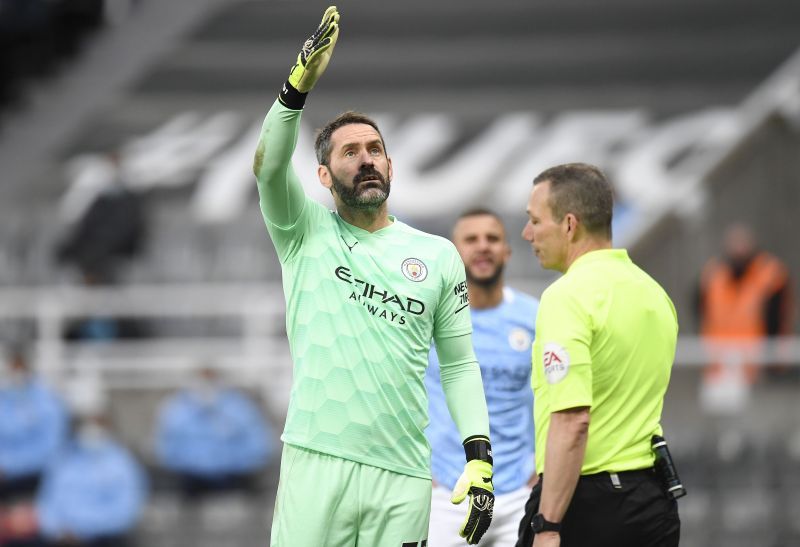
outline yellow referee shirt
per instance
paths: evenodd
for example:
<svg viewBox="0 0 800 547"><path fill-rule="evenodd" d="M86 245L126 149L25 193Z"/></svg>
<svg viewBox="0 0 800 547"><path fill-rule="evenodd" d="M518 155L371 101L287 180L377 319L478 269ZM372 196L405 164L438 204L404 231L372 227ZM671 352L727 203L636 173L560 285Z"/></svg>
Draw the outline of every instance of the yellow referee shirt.
<svg viewBox="0 0 800 547"><path fill-rule="evenodd" d="M663 288L629 259L627 251L620 249L591 251L576 260L562 277L545 290L542 296L536 323L537 336L533 348L533 385L537 472L545 472L545 448L552 412L588 405L591 415L587 446L581 474L624 471L652 467L654 459L650 446L651 435L662 434L660 423L664 395L668 386L675 351L678 326L674 306Z"/></svg>

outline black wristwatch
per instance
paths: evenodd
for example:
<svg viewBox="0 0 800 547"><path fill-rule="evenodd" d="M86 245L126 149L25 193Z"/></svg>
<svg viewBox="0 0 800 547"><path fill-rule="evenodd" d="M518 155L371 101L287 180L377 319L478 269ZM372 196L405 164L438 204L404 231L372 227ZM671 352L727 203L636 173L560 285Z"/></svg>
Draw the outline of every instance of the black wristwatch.
<svg viewBox="0 0 800 547"><path fill-rule="evenodd" d="M547 521L541 513L538 513L533 516L531 523L531 527L534 534L547 531L560 532L561 527L561 523L558 523Z"/></svg>

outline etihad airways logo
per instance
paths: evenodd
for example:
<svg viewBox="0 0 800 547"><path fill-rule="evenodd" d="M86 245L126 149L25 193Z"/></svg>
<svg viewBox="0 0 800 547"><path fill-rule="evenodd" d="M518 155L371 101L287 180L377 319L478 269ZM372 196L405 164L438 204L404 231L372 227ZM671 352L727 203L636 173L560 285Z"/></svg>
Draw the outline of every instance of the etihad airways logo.
<svg viewBox="0 0 800 547"><path fill-rule="evenodd" d="M402 325L406 323L406 317L401 312L419 316L425 312L425 304L421 301L413 298L392 293L387 290L383 290L372 283L355 277L350 269L344 266L340 266L335 269L335 276L342 281L354 286L355 290L351 291L350 299L362 304L371 315ZM395 310L381 308L376 304L388 305Z"/></svg>

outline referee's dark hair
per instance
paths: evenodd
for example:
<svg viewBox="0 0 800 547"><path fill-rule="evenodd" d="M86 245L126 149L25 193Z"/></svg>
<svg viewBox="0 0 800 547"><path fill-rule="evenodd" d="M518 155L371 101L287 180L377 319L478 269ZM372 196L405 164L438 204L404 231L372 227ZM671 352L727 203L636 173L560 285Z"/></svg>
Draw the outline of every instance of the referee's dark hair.
<svg viewBox="0 0 800 547"><path fill-rule="evenodd" d="M586 228L590 234L601 235L610 240L612 236L612 224L613 194L610 184L601 170L593 165L582 163L569 163L552 167L539 174L533 181L534 185L550 181L549 205L555 219L559 221L568 213L574 214Z"/></svg>

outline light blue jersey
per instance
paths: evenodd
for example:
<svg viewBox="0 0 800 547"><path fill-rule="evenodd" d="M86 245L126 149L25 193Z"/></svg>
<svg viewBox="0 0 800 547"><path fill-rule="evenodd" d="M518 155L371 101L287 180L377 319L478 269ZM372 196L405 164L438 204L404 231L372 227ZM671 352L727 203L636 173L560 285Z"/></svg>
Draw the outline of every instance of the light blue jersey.
<svg viewBox="0 0 800 547"><path fill-rule="evenodd" d="M531 353L538 300L528 295L506 287L502 304L492 309L471 309L473 329L473 345L480 366L488 409L494 462L494 489L496 494L508 493L522 487L533 473L534 459L533 395L531 388ZM449 415L439 376L439 365L436 351L431 350L425 381L429 397L429 424L426 433L432 448L432 474L435 481L452 490L463 469L464 452L459 434Z"/></svg>

